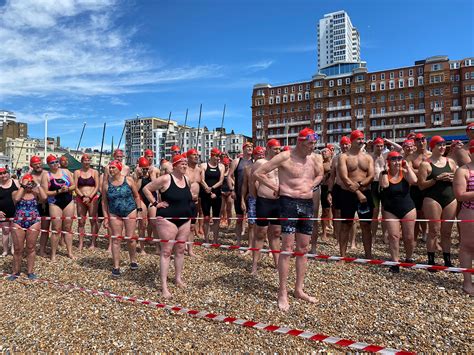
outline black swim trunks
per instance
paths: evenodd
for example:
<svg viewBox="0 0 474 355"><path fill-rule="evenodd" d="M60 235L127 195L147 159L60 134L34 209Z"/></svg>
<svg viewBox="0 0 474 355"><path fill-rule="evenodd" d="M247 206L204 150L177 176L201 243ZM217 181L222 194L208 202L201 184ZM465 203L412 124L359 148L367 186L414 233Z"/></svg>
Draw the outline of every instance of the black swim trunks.
<svg viewBox="0 0 474 355"><path fill-rule="evenodd" d="M324 209L330 208L331 206L328 200L328 185L321 185L321 207Z"/></svg>
<svg viewBox="0 0 474 355"><path fill-rule="evenodd" d="M299 233L308 235L312 235L313 227L313 221L308 219L313 217L313 199L301 199L284 196L280 196L279 201L281 214L283 218L304 218L304 220L297 220L293 219L289 220L281 220L281 230L283 234L292 234Z"/></svg>
<svg viewBox="0 0 474 355"><path fill-rule="evenodd" d="M340 194L340 201L343 201L341 208L341 218L352 219L354 218L356 211L358 214L358 219L372 219L374 206L372 199L372 194L370 189L363 191L363 193L367 200L367 203L363 204L360 203L356 193L347 190L341 189ZM347 221L343 221L343 223L350 223L353 221L349 220ZM371 221L361 221L361 223L371 223ZM362 209L365 212L361 212Z"/></svg>
<svg viewBox="0 0 474 355"><path fill-rule="evenodd" d="M280 218L280 204L278 199L271 199L265 198L258 196L256 203L256 214L257 220L256 222L257 226L264 227L268 226L269 224L276 225L280 225L280 219L273 220L261 219L260 218Z"/></svg>

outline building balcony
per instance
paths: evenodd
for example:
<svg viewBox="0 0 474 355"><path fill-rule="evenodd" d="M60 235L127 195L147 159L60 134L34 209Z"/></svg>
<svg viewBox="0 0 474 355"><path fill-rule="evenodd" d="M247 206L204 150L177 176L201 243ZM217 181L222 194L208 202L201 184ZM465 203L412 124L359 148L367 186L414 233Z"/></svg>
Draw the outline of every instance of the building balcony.
<svg viewBox="0 0 474 355"><path fill-rule="evenodd" d="M417 123L413 123L397 124L393 125L389 124L390 125L382 125L372 126L370 127L370 131L383 130L388 130L406 128L416 128L425 127L425 123L423 122L415 122Z"/></svg>
<svg viewBox="0 0 474 355"><path fill-rule="evenodd" d="M322 122L322 118L316 118L315 120L314 118L314 123L321 123Z"/></svg>
<svg viewBox="0 0 474 355"><path fill-rule="evenodd" d="M264 136L262 135L257 134L256 137L256 139L264 139Z"/></svg>
<svg viewBox="0 0 474 355"><path fill-rule="evenodd" d="M351 105L346 105L342 106L335 106L327 107L326 110L329 111L344 110L351 109Z"/></svg>
<svg viewBox="0 0 474 355"><path fill-rule="evenodd" d="M470 118L468 118L466 119L466 123L474 122L474 117Z"/></svg>
<svg viewBox="0 0 474 355"><path fill-rule="evenodd" d="M326 120L326 122L338 122L352 120L352 117L350 116L344 116L340 117L335 117L329 118L329 116Z"/></svg>
<svg viewBox="0 0 474 355"><path fill-rule="evenodd" d="M443 121L434 121L433 123L432 121L432 126L441 126L443 125Z"/></svg>
<svg viewBox="0 0 474 355"><path fill-rule="evenodd" d="M285 122L282 122L278 123L270 123L268 124L268 128L281 127L285 127L287 123Z"/></svg>
<svg viewBox="0 0 474 355"><path fill-rule="evenodd" d="M460 111L462 110L462 106L451 106L450 109L450 111Z"/></svg>
<svg viewBox="0 0 474 355"><path fill-rule="evenodd" d="M436 112L441 112L443 108L441 107L435 107L431 109L433 110L431 111Z"/></svg>
<svg viewBox="0 0 474 355"><path fill-rule="evenodd" d="M288 135L284 133L282 134L270 134L268 135L268 139L277 138L284 138L289 137L287 138L297 137L299 133L288 133Z"/></svg>
<svg viewBox="0 0 474 355"><path fill-rule="evenodd" d="M307 120L303 120L299 121L295 120L293 121L287 122L288 126L306 125L308 125L312 122L309 119Z"/></svg>
<svg viewBox="0 0 474 355"><path fill-rule="evenodd" d="M366 116L365 115L361 115L357 114L356 117L358 119L362 119Z"/></svg>
<svg viewBox="0 0 474 355"><path fill-rule="evenodd" d="M408 115L421 114L425 114L425 109L420 109L416 110L400 111L391 112L387 112L374 114L370 114L369 117L370 118L389 117L399 116Z"/></svg>
<svg viewBox="0 0 474 355"><path fill-rule="evenodd" d="M258 122L257 124L256 122L256 128L258 129L262 129L263 127L263 123L262 122Z"/></svg>
<svg viewBox="0 0 474 355"><path fill-rule="evenodd" d="M352 131L352 128L337 128L333 129L327 129L326 133L328 134L343 133L348 133Z"/></svg>
<svg viewBox="0 0 474 355"><path fill-rule="evenodd" d="M467 109L474 109L474 104L468 104L464 107Z"/></svg>
<svg viewBox="0 0 474 355"><path fill-rule="evenodd" d="M454 125L462 124L462 120L458 120L460 119L456 120L451 120L451 124Z"/></svg>

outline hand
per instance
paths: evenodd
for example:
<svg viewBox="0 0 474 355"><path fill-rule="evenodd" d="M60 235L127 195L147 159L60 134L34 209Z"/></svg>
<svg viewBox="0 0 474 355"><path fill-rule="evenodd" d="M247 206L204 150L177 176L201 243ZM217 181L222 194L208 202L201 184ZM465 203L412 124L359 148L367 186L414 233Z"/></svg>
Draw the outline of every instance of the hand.
<svg viewBox="0 0 474 355"><path fill-rule="evenodd" d="M244 201L242 199L241 204L241 208L244 215L246 212L246 205Z"/></svg>
<svg viewBox="0 0 474 355"><path fill-rule="evenodd" d="M0 211L0 218L5 218L6 214L2 211Z"/></svg>
<svg viewBox="0 0 474 355"><path fill-rule="evenodd" d="M88 204L91 202L91 198L87 196L83 196L82 201L83 203L87 205Z"/></svg>
<svg viewBox="0 0 474 355"><path fill-rule="evenodd" d="M208 188L205 188L206 193L208 193L208 194L212 192L212 191L211 187L206 187Z"/></svg>
<svg viewBox="0 0 474 355"><path fill-rule="evenodd" d="M104 216L103 224L104 228L108 229L109 227L109 216Z"/></svg>
<svg viewBox="0 0 474 355"><path fill-rule="evenodd" d="M60 191L61 192L63 193L68 191L69 188L66 186L61 186Z"/></svg>
<svg viewBox="0 0 474 355"><path fill-rule="evenodd" d="M356 193L360 203L364 203L367 202L367 198L366 197L362 192L358 191L356 191Z"/></svg>
<svg viewBox="0 0 474 355"><path fill-rule="evenodd" d="M327 197L327 200L330 205L332 205L332 195L330 192Z"/></svg>
<svg viewBox="0 0 474 355"><path fill-rule="evenodd" d="M351 183L348 187L351 192L355 192L358 191L360 186L359 185L359 184L352 182Z"/></svg>
<svg viewBox="0 0 474 355"><path fill-rule="evenodd" d="M156 207L159 208L165 208L169 207L169 204L167 202L163 201L161 202L159 202Z"/></svg>
<svg viewBox="0 0 474 355"><path fill-rule="evenodd" d="M218 196L214 193L212 191L210 195L211 199L214 199Z"/></svg>

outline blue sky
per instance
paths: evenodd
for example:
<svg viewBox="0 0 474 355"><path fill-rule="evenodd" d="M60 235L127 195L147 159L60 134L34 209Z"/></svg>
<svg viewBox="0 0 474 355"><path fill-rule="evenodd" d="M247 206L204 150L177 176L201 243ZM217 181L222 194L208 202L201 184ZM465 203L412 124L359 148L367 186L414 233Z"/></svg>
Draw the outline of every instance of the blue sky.
<svg viewBox="0 0 474 355"><path fill-rule="evenodd" d="M226 103L225 128L251 135L251 96L253 84L264 82L275 84L308 79L316 72L317 56L316 23L324 14L342 9L348 12L361 37L361 54L370 71L410 65L415 61L433 55L446 54L451 59L459 59L474 55L474 2L470 0L430 1L382 1L248 0L151 0L137 1L97 0L0 0L0 108L15 111L20 121L28 122L30 137L43 137L43 117L47 113L50 120L49 136L61 136L62 145L73 147L77 145L83 122L88 122L81 147L100 147L102 124L107 121L106 144L119 140L124 120L137 116L155 116L167 118L171 110L173 119L183 124L185 112L189 109L188 124L197 126L199 105L203 104L202 125L212 128L220 126L223 107Z"/></svg>

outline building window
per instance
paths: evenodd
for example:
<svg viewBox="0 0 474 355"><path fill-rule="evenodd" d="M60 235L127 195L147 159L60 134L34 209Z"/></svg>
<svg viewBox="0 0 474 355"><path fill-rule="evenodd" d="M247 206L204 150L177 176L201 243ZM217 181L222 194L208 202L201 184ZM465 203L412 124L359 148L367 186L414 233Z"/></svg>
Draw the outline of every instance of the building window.
<svg viewBox="0 0 474 355"><path fill-rule="evenodd" d="M290 102L294 102L295 100L295 95L294 94L290 94Z"/></svg>
<svg viewBox="0 0 474 355"><path fill-rule="evenodd" d="M409 69L409 76L412 77L413 75L413 69Z"/></svg>
<svg viewBox="0 0 474 355"><path fill-rule="evenodd" d="M278 95L281 94L281 88L279 88L278 87L277 92Z"/></svg>
<svg viewBox="0 0 474 355"><path fill-rule="evenodd" d="M373 74L371 76L371 81L376 81L376 76L377 75Z"/></svg>
<svg viewBox="0 0 474 355"><path fill-rule="evenodd" d="M398 82L399 85L397 86L400 88L404 88L404 80L402 79L401 78Z"/></svg>
<svg viewBox="0 0 474 355"><path fill-rule="evenodd" d="M395 82L392 80L390 80L389 83L389 89L394 89L395 87Z"/></svg>
<svg viewBox="0 0 474 355"><path fill-rule="evenodd" d="M269 99L269 104L272 105L274 101L274 99L275 98L271 97Z"/></svg>
<svg viewBox="0 0 474 355"><path fill-rule="evenodd" d="M441 64L433 64L431 68L432 71L436 71L441 70Z"/></svg>
<svg viewBox="0 0 474 355"><path fill-rule="evenodd" d="M376 91L376 84L375 83L371 83L371 89L372 93L374 91Z"/></svg>
<svg viewBox="0 0 474 355"><path fill-rule="evenodd" d="M394 72L390 72L390 79L394 79Z"/></svg>
<svg viewBox="0 0 474 355"><path fill-rule="evenodd" d="M334 85L334 80L330 80L329 83L329 87L333 87Z"/></svg>
<svg viewBox="0 0 474 355"><path fill-rule="evenodd" d="M409 87L413 87L414 85L414 79L413 78L409 78L408 81L408 85Z"/></svg>
<svg viewBox="0 0 474 355"><path fill-rule="evenodd" d="M287 95L284 95L283 98L283 103L287 103L288 102L288 98Z"/></svg>
<svg viewBox="0 0 474 355"><path fill-rule="evenodd" d="M421 76L419 76L418 79L418 84L419 86L423 85L424 81L423 77Z"/></svg>
<svg viewBox="0 0 474 355"><path fill-rule="evenodd" d="M401 69L399 72L399 78L403 77L404 73L403 69L402 71Z"/></svg>
<svg viewBox="0 0 474 355"><path fill-rule="evenodd" d="M381 82L380 85L380 90L385 90L385 82Z"/></svg>
<svg viewBox="0 0 474 355"><path fill-rule="evenodd" d="M346 84L350 84L351 81L350 78L346 78L345 81Z"/></svg>
<svg viewBox="0 0 474 355"><path fill-rule="evenodd" d="M275 101L277 105L278 104L280 103L280 96L276 96L275 100L277 101Z"/></svg>
<svg viewBox="0 0 474 355"><path fill-rule="evenodd" d="M299 85L298 89L299 91L303 91L303 85Z"/></svg>
<svg viewBox="0 0 474 355"><path fill-rule="evenodd" d="M288 92L288 87L285 87L284 89L284 93L287 94Z"/></svg>

